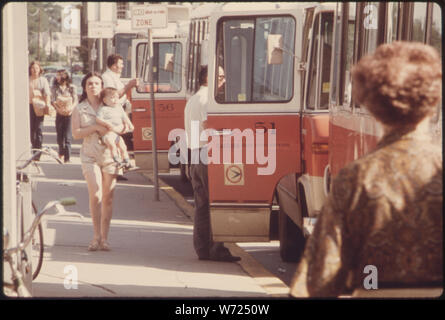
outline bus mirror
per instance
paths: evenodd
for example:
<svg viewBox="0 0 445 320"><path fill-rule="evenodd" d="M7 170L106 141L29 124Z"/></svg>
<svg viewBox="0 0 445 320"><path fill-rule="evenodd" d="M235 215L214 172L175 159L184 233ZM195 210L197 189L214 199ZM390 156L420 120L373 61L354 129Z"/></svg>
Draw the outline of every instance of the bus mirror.
<svg viewBox="0 0 445 320"><path fill-rule="evenodd" d="M201 44L200 59L200 64L201 66L206 65L208 65L208 40L203 40Z"/></svg>
<svg viewBox="0 0 445 320"><path fill-rule="evenodd" d="M174 55L171 53L166 53L164 62L165 60L164 70L168 72L173 72L174 68Z"/></svg>
<svg viewBox="0 0 445 320"><path fill-rule="evenodd" d="M282 35L280 34L269 34L267 40L267 58L268 64L283 64Z"/></svg>

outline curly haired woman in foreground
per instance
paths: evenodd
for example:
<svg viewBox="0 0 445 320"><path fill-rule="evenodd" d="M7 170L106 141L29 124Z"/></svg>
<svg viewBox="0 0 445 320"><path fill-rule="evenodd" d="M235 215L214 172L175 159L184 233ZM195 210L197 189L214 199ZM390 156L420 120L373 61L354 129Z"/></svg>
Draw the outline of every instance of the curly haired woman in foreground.
<svg viewBox="0 0 445 320"><path fill-rule="evenodd" d="M357 104L364 105L377 120L383 124L384 135L373 152L349 164L341 170L333 182L331 191L306 246L305 252L292 283L291 296L317 296L328 297L337 296L348 290L363 288L366 266L374 266L378 272L378 288L403 286L418 287L440 287L443 281L442 256L442 208L443 204L442 183L442 151L439 145L433 144L429 131L430 119L434 114L441 98L442 82L441 61L436 49L421 43L396 42L379 46L374 54L362 58L352 70L353 96Z"/></svg>

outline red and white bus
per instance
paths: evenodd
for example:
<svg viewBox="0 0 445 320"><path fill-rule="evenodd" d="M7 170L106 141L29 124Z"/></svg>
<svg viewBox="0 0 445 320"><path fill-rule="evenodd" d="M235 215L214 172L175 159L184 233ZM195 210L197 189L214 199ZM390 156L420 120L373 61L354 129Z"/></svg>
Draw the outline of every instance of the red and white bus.
<svg viewBox="0 0 445 320"><path fill-rule="evenodd" d="M294 261L299 259L305 245L304 223L317 215L324 201L323 184L323 172L328 162L329 106L330 74L335 4L303 3L244 3L206 4L193 11L190 26L187 78L187 89L190 95L198 90L197 75L199 66L207 63L209 70L209 89L208 126L217 132L210 138L211 160L208 167L211 224L214 240L228 242L269 241L271 233L271 214L275 204L279 205L278 221L281 256L283 260ZM224 70L226 82L222 90L216 87L220 71Z"/></svg>
<svg viewBox="0 0 445 320"><path fill-rule="evenodd" d="M168 25L166 29L152 29L154 90L156 123L157 130L156 134L158 165L159 172L168 172L171 166L168 160L168 151L172 143L168 139L168 135L171 130L177 128L184 128L184 110L186 101L185 76L185 68L186 62L185 58L190 10L190 6L174 5L166 5L168 14ZM135 32L130 24L119 27L119 32L115 34L114 41L115 52L121 55L124 61L124 69L121 78L124 83L135 78L140 78L140 86L131 90L127 94L132 104L132 121L134 125L133 140L134 153L136 165L146 170L153 170L152 144L153 138L150 101L151 97L149 81L149 57L147 53L147 30Z"/></svg>
<svg viewBox="0 0 445 320"><path fill-rule="evenodd" d="M186 100L185 77L185 67L186 37L178 35L177 30L174 30L169 38L165 32L162 37L157 37L155 32L153 36L153 64L156 128L158 167L160 172L168 172L170 168L168 157L168 151L172 144L168 139L169 132L176 128L184 128L184 111ZM132 111L132 119L135 129L133 133L134 153L136 164L143 169L152 169L152 145L153 137L151 117L149 74L149 67L146 61L147 39L134 39L132 43L132 65L131 74L133 78L140 78L140 86L133 88L131 93Z"/></svg>
<svg viewBox="0 0 445 320"><path fill-rule="evenodd" d="M383 132L380 126L365 108L358 106L351 98L351 84L350 69L362 56L372 53L379 44L391 42L397 40L425 42L433 46L442 54L442 34L441 29L442 21L441 9L437 3L429 2L348 2L337 5L335 29L336 36L334 53L330 104L329 163L325 171L325 191L328 192L331 176L335 176L342 167L374 149ZM442 102L438 106L438 112L431 124L431 130L435 140L438 144L442 144Z"/></svg>

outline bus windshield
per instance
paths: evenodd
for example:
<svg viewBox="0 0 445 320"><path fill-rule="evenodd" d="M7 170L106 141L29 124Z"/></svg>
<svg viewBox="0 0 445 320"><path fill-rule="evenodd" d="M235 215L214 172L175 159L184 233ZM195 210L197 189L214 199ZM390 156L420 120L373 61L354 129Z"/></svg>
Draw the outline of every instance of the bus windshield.
<svg viewBox="0 0 445 320"><path fill-rule="evenodd" d="M123 57L123 61L124 65L122 73L120 78L131 78L131 46L132 40L136 38L136 34L119 33L114 36L114 40L115 52Z"/></svg>
<svg viewBox="0 0 445 320"><path fill-rule="evenodd" d="M241 103L290 101L293 95L294 80L295 20L289 16L266 16L268 17L244 18L225 18L218 23L217 32L217 68L223 67L225 75L225 84L220 88L216 88L215 97L219 103ZM269 34L282 35L283 49L283 64L268 64L267 57L267 40Z"/></svg>
<svg viewBox="0 0 445 320"><path fill-rule="evenodd" d="M178 42L162 42L153 44L153 61L154 65L153 69L154 83L154 92L179 92L182 88L182 45ZM138 70L138 76L141 76L145 83L149 83L149 67L144 65L143 56L144 58L147 43L139 43L136 48L136 70ZM149 86L145 86L144 88L140 87L136 88L138 92L149 92L150 90Z"/></svg>

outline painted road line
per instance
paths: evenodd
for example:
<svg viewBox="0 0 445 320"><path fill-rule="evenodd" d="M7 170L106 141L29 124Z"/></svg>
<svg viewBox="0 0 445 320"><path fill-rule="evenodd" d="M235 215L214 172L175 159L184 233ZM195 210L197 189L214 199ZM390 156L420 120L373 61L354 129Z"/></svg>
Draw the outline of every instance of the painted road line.
<svg viewBox="0 0 445 320"><path fill-rule="evenodd" d="M289 293L289 287L284 282L262 266L262 265L247 252L235 243L225 243L225 246L230 250L232 254L241 257L241 260L238 262L246 273L250 275L271 297L287 297ZM194 215L194 207L185 200L181 194L158 177L159 186L175 203L184 213L188 217L193 221ZM154 181L153 173L148 171L141 171L142 174L152 181Z"/></svg>

